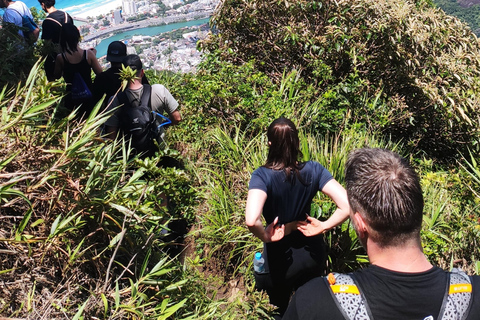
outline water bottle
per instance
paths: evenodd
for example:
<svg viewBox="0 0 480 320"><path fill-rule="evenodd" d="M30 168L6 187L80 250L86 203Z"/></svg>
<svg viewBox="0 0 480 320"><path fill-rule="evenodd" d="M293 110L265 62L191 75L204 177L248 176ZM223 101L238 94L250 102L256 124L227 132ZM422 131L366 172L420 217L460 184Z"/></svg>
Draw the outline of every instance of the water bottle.
<svg viewBox="0 0 480 320"><path fill-rule="evenodd" d="M257 252L254 257L254 262L253 260L254 267L254 271L258 273L263 273L265 272L264 259L261 253L259 252Z"/></svg>

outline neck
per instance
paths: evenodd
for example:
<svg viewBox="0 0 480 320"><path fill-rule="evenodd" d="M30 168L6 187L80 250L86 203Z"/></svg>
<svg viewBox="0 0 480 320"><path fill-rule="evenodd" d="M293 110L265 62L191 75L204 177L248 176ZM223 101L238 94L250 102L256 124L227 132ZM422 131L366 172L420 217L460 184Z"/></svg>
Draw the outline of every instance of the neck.
<svg viewBox="0 0 480 320"><path fill-rule="evenodd" d="M49 14L54 12L58 10L56 8L52 6L53 7L47 8L44 10Z"/></svg>
<svg viewBox="0 0 480 320"><path fill-rule="evenodd" d="M416 239L408 240L400 246L390 247L380 247L369 239L367 242L367 250L369 258L371 264L379 266L393 271L414 273L427 271L432 268L432 264L427 259L424 254L421 246L420 239Z"/></svg>
<svg viewBox="0 0 480 320"><path fill-rule="evenodd" d="M67 47L71 52L70 55L74 55L79 53L83 55L83 49L81 49L79 45L77 45L76 50L77 51L74 51L68 47L68 44ZM68 54L70 53L66 52L64 53Z"/></svg>
<svg viewBox="0 0 480 320"><path fill-rule="evenodd" d="M129 87L129 89L134 90L138 89L143 86L142 85L141 81L137 78L133 81L135 82L130 82Z"/></svg>

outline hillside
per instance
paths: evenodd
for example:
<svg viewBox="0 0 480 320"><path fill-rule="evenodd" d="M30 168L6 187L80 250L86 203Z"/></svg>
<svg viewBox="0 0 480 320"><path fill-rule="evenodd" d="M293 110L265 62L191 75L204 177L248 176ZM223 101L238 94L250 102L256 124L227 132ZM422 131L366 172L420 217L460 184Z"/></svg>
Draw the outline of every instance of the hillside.
<svg viewBox="0 0 480 320"><path fill-rule="evenodd" d="M448 14L456 17L468 25L478 38L480 35L480 1L476 0L461 0L457 1L443 0L434 0L433 3L437 6L443 10Z"/></svg>
<svg viewBox="0 0 480 320"><path fill-rule="evenodd" d="M429 260L445 269L459 265L470 274L480 273L480 194L479 137L480 47L477 39L463 23L424 2L389 0L272 2L224 0L212 19L216 31L200 44L205 56L196 74L147 73L151 83L163 83L181 103L182 123L167 130L168 148L151 159L129 159L129 142L100 140L99 131L108 116L95 110L88 119L79 122L63 108L61 98L65 89L64 81L48 82L37 60L39 47L20 51L4 28L0 30L2 64L0 68L1 91L0 144L0 316L29 319L270 319L275 313L265 294L253 290L252 257L263 245L245 228L244 215L248 181L253 170L264 163L267 151L265 129L272 120L282 115L295 121L301 133L302 160L314 159L323 164L342 185L346 156L354 148L366 146L391 148L408 158L419 172L425 199L425 212L421 238ZM325 234L328 251L327 271L346 272L363 266L368 261L349 222ZM314 200L310 214L324 220L336 209L329 199L319 194ZM169 156L183 165L168 169L160 164L160 156Z"/></svg>

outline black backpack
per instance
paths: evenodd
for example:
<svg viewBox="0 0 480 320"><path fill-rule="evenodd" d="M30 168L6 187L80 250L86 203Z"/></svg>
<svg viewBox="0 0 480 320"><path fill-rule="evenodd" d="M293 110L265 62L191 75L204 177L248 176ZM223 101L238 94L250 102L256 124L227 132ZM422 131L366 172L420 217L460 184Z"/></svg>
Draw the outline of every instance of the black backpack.
<svg viewBox="0 0 480 320"><path fill-rule="evenodd" d="M156 123L156 118L153 113L150 105L151 95L151 86L144 84L143 87L144 87L140 103L137 107L133 107L125 91L118 94L118 101L121 106L119 112L120 128L127 137L131 139L132 146L136 151L138 153L147 153L152 154L155 150L155 141L159 133Z"/></svg>

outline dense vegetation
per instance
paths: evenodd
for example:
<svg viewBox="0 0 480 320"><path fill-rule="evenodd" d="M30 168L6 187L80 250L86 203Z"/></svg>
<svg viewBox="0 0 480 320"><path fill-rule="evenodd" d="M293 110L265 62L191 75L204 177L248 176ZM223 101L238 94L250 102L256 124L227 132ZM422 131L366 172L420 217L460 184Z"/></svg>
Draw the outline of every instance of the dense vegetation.
<svg viewBox="0 0 480 320"><path fill-rule="evenodd" d="M422 237L428 259L444 268L459 265L472 274L480 272L479 235L480 167L478 163L479 91L478 41L465 25L424 3L386 0L352 2L271 2L224 0L213 20L217 31L201 46L208 51L196 74L147 73L152 83L164 83L180 101L184 120L179 126L168 129L169 148L161 153L184 163L180 168L158 167L159 158L130 160L128 143L99 140L100 126L109 115L96 112L81 123L62 108L63 81L48 83L31 47L8 46L0 71L0 144L0 315L25 318L120 319L268 319L274 311L264 295L253 290L252 254L262 246L245 228L243 215L250 172L263 163L267 150L265 129L272 120L281 115L292 118L302 132L301 146L305 159L319 160L342 185L345 158L350 150L367 145L392 148L411 160L421 175L426 204ZM325 236L330 248L328 270L345 271L362 266L367 260L348 221ZM318 194L310 213L322 219L334 211L332 203ZM5 29L0 29L0 37L6 37Z"/></svg>
<svg viewBox="0 0 480 320"><path fill-rule="evenodd" d="M255 68L277 78L286 70L295 69L306 83L314 85L311 101L323 104L327 112L337 114L330 126L337 127L347 113L354 121L368 124L374 130L380 130L396 139L403 139L414 152L423 151L436 158L455 156L458 150L465 152L461 147L470 145L478 139L478 123L480 99L476 94L480 89L480 84L477 72L480 66L478 40L465 25L425 2L364 0L359 2L343 1L310 1L280 2L225 0L212 20L220 32L203 45L211 52L219 52L222 58L237 64L253 60Z"/></svg>
<svg viewBox="0 0 480 320"><path fill-rule="evenodd" d="M477 1L470 1L434 0L433 3L434 3L448 14L456 17L467 24L477 36L480 36L480 3Z"/></svg>

